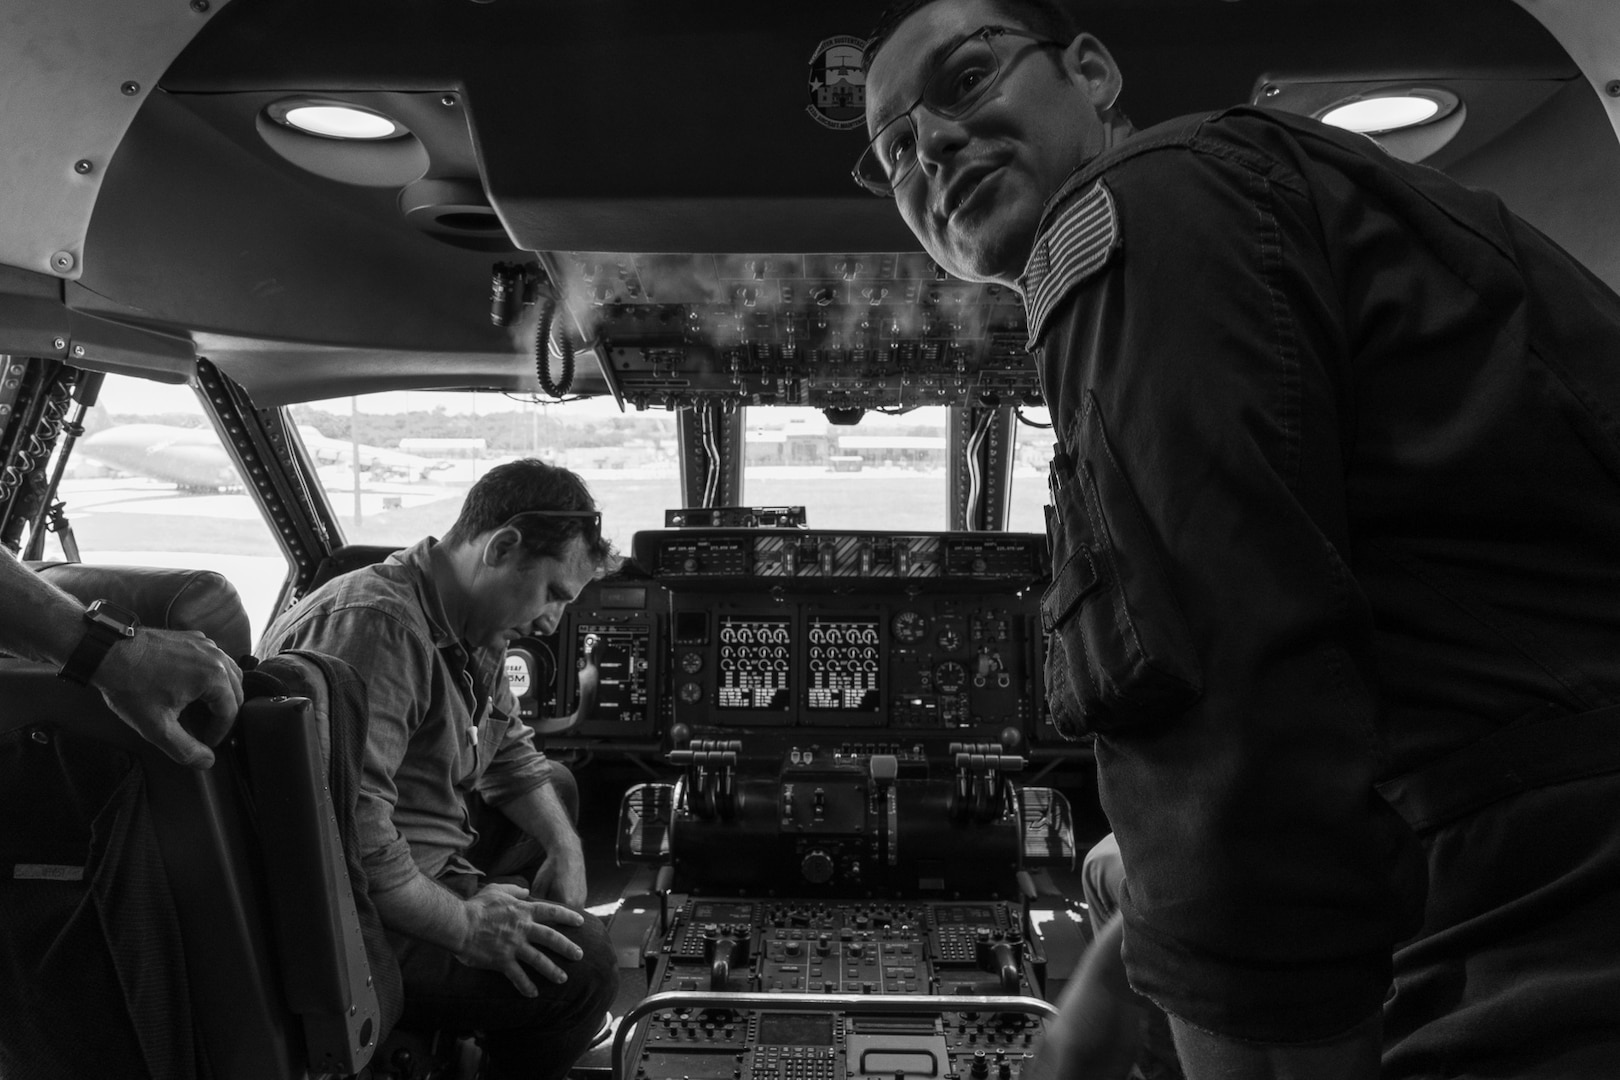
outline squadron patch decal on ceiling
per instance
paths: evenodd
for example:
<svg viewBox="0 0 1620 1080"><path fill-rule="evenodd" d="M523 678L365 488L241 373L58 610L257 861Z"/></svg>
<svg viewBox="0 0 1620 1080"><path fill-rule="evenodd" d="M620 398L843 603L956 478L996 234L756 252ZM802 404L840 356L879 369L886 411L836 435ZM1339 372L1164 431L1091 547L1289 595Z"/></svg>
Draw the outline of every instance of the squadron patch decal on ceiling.
<svg viewBox="0 0 1620 1080"><path fill-rule="evenodd" d="M817 122L832 130L849 130L864 126L865 88L864 51L867 39L854 36L841 35L823 40L816 48L809 64L809 103L806 111Z"/></svg>

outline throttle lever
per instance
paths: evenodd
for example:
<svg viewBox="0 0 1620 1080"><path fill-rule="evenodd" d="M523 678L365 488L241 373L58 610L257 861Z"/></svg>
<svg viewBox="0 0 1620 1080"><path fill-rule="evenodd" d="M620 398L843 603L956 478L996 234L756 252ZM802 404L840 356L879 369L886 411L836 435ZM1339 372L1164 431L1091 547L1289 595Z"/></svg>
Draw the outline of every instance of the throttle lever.
<svg viewBox="0 0 1620 1080"><path fill-rule="evenodd" d="M997 974L1000 980L1002 994L1018 995L1021 985L1020 965L1022 961L1023 942L1018 937L1000 940L979 940L976 944L976 961L981 970Z"/></svg>

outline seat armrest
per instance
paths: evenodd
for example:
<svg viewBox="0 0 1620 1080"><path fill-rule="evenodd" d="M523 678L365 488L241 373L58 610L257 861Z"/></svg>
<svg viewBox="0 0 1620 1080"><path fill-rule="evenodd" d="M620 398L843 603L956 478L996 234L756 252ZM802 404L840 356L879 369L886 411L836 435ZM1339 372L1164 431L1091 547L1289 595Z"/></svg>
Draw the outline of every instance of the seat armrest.
<svg viewBox="0 0 1620 1080"><path fill-rule="evenodd" d="M308 698L290 697L251 701L239 715L237 727L252 789L269 888L269 914L277 938L286 1003L302 1019L310 1068L317 1072L355 1073L369 1062L379 1037L380 1009L364 946L360 922L346 868L339 826L329 793L315 707Z"/></svg>

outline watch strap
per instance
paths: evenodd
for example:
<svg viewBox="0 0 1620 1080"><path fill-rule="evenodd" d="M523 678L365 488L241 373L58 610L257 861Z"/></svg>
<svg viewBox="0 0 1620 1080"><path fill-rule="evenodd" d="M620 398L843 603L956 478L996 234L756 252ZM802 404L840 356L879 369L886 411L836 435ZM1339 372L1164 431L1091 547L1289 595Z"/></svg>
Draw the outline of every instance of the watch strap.
<svg viewBox="0 0 1620 1080"><path fill-rule="evenodd" d="M84 685L89 685L91 679L113 646L120 641L133 637L139 621L135 614L127 609L105 600L96 600L84 611L85 634L58 674L61 678Z"/></svg>

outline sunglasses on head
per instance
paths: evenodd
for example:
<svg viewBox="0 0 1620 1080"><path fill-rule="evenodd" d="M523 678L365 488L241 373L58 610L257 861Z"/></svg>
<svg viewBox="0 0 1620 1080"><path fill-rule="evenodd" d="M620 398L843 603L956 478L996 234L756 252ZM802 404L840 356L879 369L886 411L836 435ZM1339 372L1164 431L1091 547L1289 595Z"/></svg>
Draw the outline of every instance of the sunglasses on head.
<svg viewBox="0 0 1620 1080"><path fill-rule="evenodd" d="M522 522L526 519L577 519L583 522L582 528L593 537L601 535L601 512L597 510L531 510L517 513L503 523L502 528L513 527L522 531Z"/></svg>

